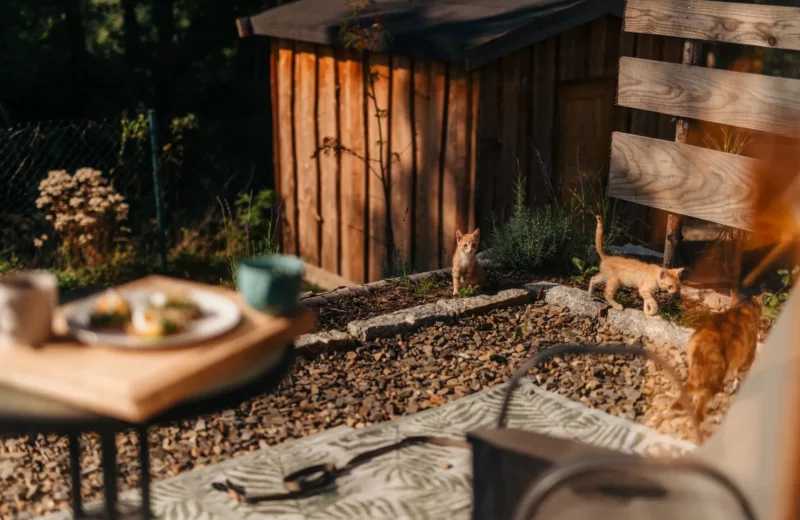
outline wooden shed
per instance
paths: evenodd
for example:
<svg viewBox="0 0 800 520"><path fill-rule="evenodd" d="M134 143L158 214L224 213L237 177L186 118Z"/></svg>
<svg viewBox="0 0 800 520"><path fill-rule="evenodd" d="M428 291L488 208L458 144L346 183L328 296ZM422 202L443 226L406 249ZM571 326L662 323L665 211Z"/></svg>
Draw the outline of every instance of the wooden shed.
<svg viewBox="0 0 800 520"><path fill-rule="evenodd" d="M670 138L675 127L656 114L634 114L628 109L615 107L617 64L623 54L680 62L682 43L663 37L623 34L621 27L622 2L615 0L423 0L352 2L348 0L298 0L237 21L240 36L271 36L271 98L273 110L276 187L285 209L281 230L284 250L355 283L382 278L388 260L399 257L417 271L449 266L455 245L455 232L480 226L485 237L491 233L491 220L501 221L509 216L517 170L526 178L526 197L530 206L545 203L553 196L560 197L581 172L607 172L612 131L634 128L641 135ZM377 19L380 36L366 52L346 48L340 31L344 22L371 30Z"/></svg>

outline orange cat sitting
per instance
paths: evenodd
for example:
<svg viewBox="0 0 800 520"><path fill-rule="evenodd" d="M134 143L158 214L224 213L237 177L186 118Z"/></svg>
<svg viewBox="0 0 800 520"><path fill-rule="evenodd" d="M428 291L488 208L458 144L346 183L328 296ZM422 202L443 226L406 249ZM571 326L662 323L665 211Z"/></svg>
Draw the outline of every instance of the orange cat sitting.
<svg viewBox="0 0 800 520"><path fill-rule="evenodd" d="M482 267L478 262L476 258L480 242L480 229L475 229L473 233L464 234L459 230L456 231L457 246L452 263L453 291L453 295L456 295L462 287L470 287L478 289L484 285L486 280L484 271Z"/></svg>
<svg viewBox="0 0 800 520"><path fill-rule="evenodd" d="M589 285L588 292L592 294L596 285L601 283L605 284L604 296L613 309L622 310L622 306L614 300L617 290L621 286L637 289L644 301L644 313L649 316L655 316L658 311L658 305L652 294L660 289L676 295L680 287L680 275L684 268L672 269L667 269L654 264L649 264L635 259L606 255L603 251L603 223L601 218L598 214L595 244L600 260L599 273L591 278Z"/></svg>

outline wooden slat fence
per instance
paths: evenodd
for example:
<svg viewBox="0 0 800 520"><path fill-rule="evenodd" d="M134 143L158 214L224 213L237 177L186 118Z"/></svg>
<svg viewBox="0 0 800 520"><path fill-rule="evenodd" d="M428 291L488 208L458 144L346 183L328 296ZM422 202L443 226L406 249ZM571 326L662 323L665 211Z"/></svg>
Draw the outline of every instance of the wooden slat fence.
<svg viewBox="0 0 800 520"><path fill-rule="evenodd" d="M608 194L614 197L678 214L698 218L741 229L750 229L753 223L749 204L752 199L752 187L748 172L753 171L753 160L743 156L714 151L684 143L660 141L614 132ZM621 58L617 104L624 107L778 134L794 138L800 137L800 81L796 80L633 58ZM699 0L628 0L625 16L625 30L644 34L693 38L797 50L800 41L800 9Z"/></svg>
<svg viewBox="0 0 800 520"><path fill-rule="evenodd" d="M278 41L273 44L273 66L278 74L272 92L276 123L276 186L284 205L283 249L356 283L381 278L392 255L415 270L435 269L450 264L457 227L465 231L475 220L476 147L478 74L465 72L463 68L376 53L363 54L296 42Z"/></svg>

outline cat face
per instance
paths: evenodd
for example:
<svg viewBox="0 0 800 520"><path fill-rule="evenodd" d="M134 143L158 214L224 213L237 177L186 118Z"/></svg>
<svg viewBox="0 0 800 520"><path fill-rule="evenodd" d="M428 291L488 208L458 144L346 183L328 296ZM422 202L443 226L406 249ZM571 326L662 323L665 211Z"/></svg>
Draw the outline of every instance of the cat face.
<svg viewBox="0 0 800 520"><path fill-rule="evenodd" d="M458 251L468 254L476 254L480 243L480 229L475 229L473 233L464 234L458 229L456 233L457 245Z"/></svg>
<svg viewBox="0 0 800 520"><path fill-rule="evenodd" d="M661 269L658 279L659 288L672 294L678 293L680 289L680 275L684 268L679 268L677 269Z"/></svg>

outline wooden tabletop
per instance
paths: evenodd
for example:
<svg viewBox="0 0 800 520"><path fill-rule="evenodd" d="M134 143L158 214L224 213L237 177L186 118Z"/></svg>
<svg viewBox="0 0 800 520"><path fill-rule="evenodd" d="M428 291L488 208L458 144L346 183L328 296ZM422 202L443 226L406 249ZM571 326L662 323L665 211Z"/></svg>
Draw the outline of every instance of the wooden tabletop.
<svg viewBox="0 0 800 520"><path fill-rule="evenodd" d="M283 348L297 336L314 329L316 317L310 311L291 318L272 317L250 308L234 290L159 276L150 276L123 286L120 290L156 288L162 291L196 289L216 292L229 298L238 305L242 313L242 321L234 330L220 337L189 347L153 350L129 350L80 344L66 335L65 310L76 303L60 308L54 325L55 335L52 341L37 349L18 347L0 350L0 384L28 394L37 394L68 406L61 411L68 414L70 407L133 422L141 422L188 398L192 397Z"/></svg>

